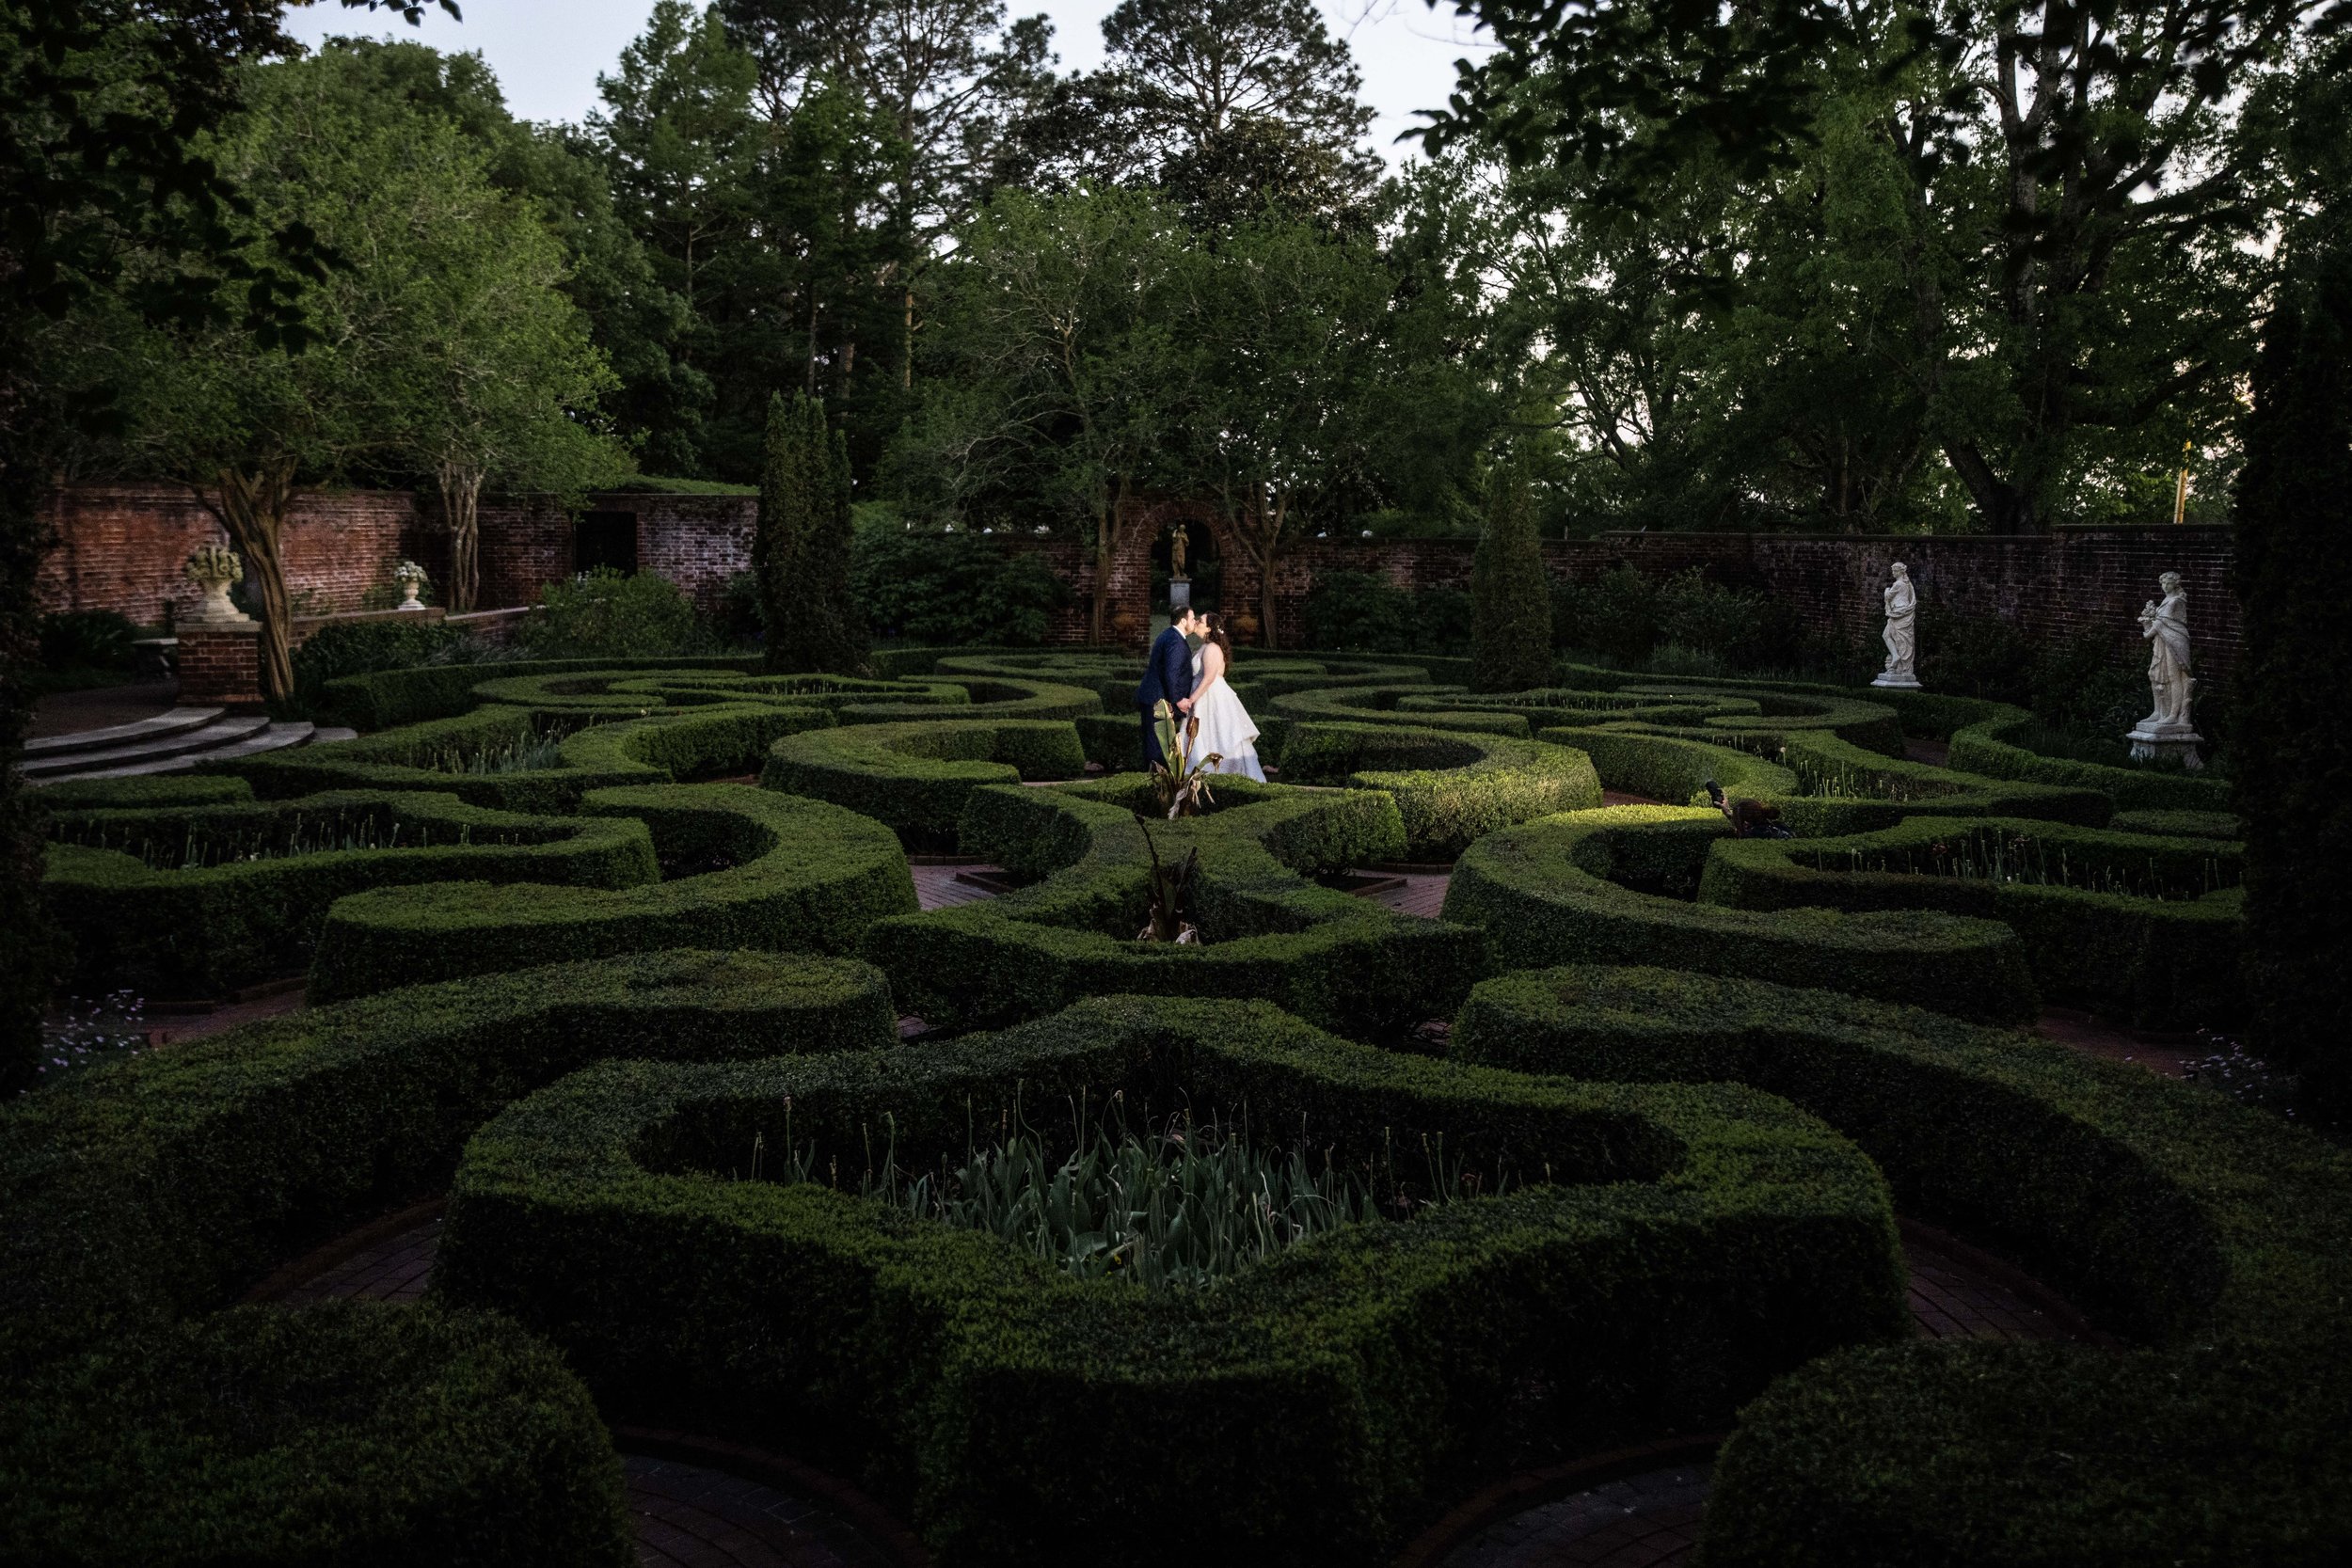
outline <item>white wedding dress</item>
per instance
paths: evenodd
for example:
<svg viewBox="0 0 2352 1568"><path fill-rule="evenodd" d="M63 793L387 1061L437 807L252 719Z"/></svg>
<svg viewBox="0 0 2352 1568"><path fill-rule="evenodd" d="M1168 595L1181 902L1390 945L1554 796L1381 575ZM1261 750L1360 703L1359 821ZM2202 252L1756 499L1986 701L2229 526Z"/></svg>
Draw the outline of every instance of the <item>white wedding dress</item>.
<svg viewBox="0 0 2352 1568"><path fill-rule="evenodd" d="M1254 745L1259 731L1228 680L1220 678L1204 694L1201 689L1204 651L1195 653L1192 662L1196 699L1191 715L1201 721L1194 755L1219 754L1216 772L1240 774L1259 782L1265 782Z"/></svg>

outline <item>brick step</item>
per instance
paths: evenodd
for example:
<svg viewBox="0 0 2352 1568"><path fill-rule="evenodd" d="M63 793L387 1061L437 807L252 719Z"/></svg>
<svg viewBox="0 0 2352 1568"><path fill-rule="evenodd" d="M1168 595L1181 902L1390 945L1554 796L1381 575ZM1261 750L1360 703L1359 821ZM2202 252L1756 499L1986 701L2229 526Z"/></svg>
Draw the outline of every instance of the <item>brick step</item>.
<svg viewBox="0 0 2352 1568"><path fill-rule="evenodd" d="M212 723L226 712L220 707L181 706L152 717L127 723L41 737L26 741L22 750L25 759L44 759L135 744L167 737Z"/></svg>

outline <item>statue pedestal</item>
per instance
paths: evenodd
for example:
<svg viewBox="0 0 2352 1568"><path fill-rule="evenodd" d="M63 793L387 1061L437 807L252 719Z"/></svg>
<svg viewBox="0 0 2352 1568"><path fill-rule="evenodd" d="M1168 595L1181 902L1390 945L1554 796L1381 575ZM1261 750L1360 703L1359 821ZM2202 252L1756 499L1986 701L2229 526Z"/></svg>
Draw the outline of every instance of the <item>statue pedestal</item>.
<svg viewBox="0 0 2352 1568"><path fill-rule="evenodd" d="M1169 583L1169 600L1171 612L1180 612L1191 606L1189 577L1171 577Z"/></svg>
<svg viewBox="0 0 2352 1568"><path fill-rule="evenodd" d="M2176 757L2187 771L2201 771L2202 763L2198 748L2203 738L2188 724L2154 724L2144 721L2124 736L2130 743L2130 755L2135 762Z"/></svg>
<svg viewBox="0 0 2352 1568"><path fill-rule="evenodd" d="M1911 690L1922 689L1921 684L1915 677L1909 675L1900 675L1888 672L1883 673L1870 683L1871 687Z"/></svg>

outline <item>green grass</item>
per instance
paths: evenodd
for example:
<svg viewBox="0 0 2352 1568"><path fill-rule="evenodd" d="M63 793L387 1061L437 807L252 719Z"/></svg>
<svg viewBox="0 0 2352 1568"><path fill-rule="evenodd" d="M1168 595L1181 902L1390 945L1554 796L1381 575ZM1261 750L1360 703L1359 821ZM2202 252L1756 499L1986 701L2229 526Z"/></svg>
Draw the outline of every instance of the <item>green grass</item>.
<svg viewBox="0 0 2352 1568"><path fill-rule="evenodd" d="M879 1167L866 1164L855 1180L857 1194L920 1219L994 1235L1026 1255L1080 1278L1116 1278L1155 1290L1210 1288L1305 1241L1346 1227L1406 1218L1437 1203L1504 1191L1508 1176L1499 1168L1490 1180L1426 1137L1400 1168L1395 1148L1343 1167L1326 1147L1318 1159L1306 1126L1287 1148L1253 1137L1248 1119L1195 1121L1181 1114L1133 1132L1120 1101L1090 1129L1083 1107L1074 1107L1071 1138L1057 1144L1025 1124L1017 1108L999 1118L1011 1132L993 1144L968 1140L962 1157L922 1170L902 1168L889 1142ZM846 1187L840 1162L792 1139L787 1107L782 1180ZM768 1157L764 1135L754 1136L751 1178L761 1180Z"/></svg>

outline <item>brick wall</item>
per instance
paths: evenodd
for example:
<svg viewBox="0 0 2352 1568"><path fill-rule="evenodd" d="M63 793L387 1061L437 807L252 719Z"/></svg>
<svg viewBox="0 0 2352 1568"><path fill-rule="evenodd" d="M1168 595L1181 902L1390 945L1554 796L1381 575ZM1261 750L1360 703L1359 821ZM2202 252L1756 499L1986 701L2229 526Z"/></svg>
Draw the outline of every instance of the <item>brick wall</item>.
<svg viewBox="0 0 2352 1568"><path fill-rule="evenodd" d="M2136 615L2165 570L2180 571L2189 594L2199 664L2210 679L2227 678L2242 647L2239 610L2229 584L2233 545L2226 526L2071 529L2032 536L1889 536L1619 532L1544 544L1547 569L1553 577L1591 581L1622 562L1656 578L1696 566L1714 581L1787 600L1818 637L1867 641L1877 637L1889 565L1902 560L1932 612L2006 620L2041 643L2103 632L2123 652L2140 645ZM1319 577L1337 571L1377 573L1403 588L1469 586L1475 544L1467 539L1378 541L1311 537L1294 542L1276 562L1277 633L1283 648L1303 645L1305 603ZM1152 610L1150 593L1152 542L1177 515L1207 522L1219 540L1223 609L1257 610L1259 575L1205 509L1164 502L1145 513L1130 530L1114 565L1111 611L1136 629L1126 640L1139 643ZM1068 540L1014 536L1004 541L1010 551L1041 554L1074 587L1073 605L1054 628L1056 641L1084 641L1094 575L1092 551Z"/></svg>
<svg viewBox="0 0 2352 1568"><path fill-rule="evenodd" d="M261 701L258 627L248 626L190 627L181 631L177 652L180 701L188 705L255 705Z"/></svg>
<svg viewBox="0 0 2352 1568"><path fill-rule="evenodd" d="M163 620L166 604L190 610L201 594L180 576L186 557L200 544L228 542L219 521L184 487L155 485L70 486L52 494L47 510L55 542L43 562L36 592L42 610L115 610L144 625ZM284 544L289 589L298 616L358 611L371 592L390 589L390 566L405 557L424 565L439 596L448 575L448 537L439 520L437 500L404 491L318 491L300 497L289 516ZM639 565L676 580L706 609L715 609L728 576L748 566L756 501L753 498L633 495L592 496L589 508L635 515ZM574 568L572 515L541 500L485 500L479 510L483 608L528 604L543 585L569 576Z"/></svg>
<svg viewBox="0 0 2352 1568"><path fill-rule="evenodd" d="M2140 645L2137 615L2166 569L2181 572L2190 601L2198 663L2213 680L2227 678L2243 649L2239 608L2230 587L2233 539L2227 527L2062 529L2051 534L2022 536L1804 536L1722 533L1608 533L1590 540L1546 542L1546 567L1554 577L1591 581L1622 562L1655 578L1693 567L1726 586L1755 590L1792 604L1816 636L1875 639L1883 616L1882 594L1893 561L1904 561L1931 612L2006 620L2041 643L2104 632L2124 651ZM1297 544L1278 565L1278 629L1286 646L1297 646L1304 634L1304 602L1320 574L1336 570L1378 572L1402 587L1468 586L1474 546L1468 540L1378 541L1310 539ZM1922 669L1931 668L1932 646L1922 643Z"/></svg>

